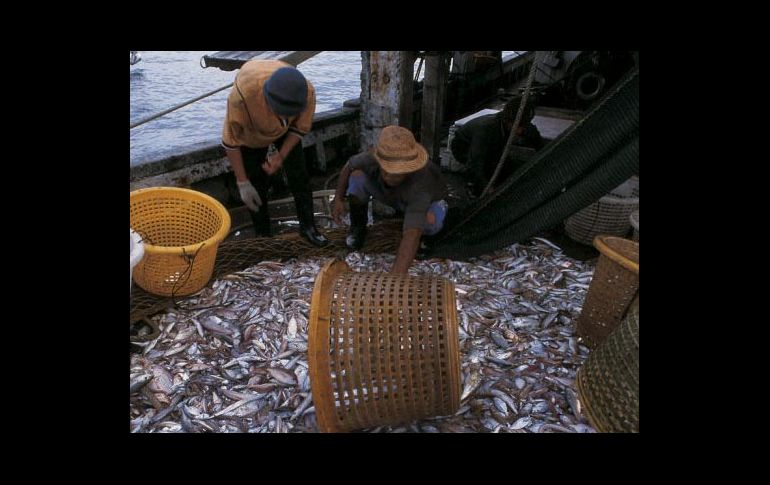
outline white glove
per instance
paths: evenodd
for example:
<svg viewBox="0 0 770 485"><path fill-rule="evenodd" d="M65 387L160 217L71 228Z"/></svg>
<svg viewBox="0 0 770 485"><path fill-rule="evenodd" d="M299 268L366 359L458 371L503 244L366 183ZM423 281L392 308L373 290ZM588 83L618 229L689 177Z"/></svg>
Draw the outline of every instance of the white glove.
<svg viewBox="0 0 770 485"><path fill-rule="evenodd" d="M257 191L249 180L242 182L237 182L238 189L242 200L246 205L249 209L256 212L258 209L258 207L262 205L261 199Z"/></svg>

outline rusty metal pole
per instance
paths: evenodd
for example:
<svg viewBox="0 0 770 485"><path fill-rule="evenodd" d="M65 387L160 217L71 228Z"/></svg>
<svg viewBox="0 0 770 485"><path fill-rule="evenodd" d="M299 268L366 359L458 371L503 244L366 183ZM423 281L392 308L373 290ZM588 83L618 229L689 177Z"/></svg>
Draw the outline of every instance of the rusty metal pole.
<svg viewBox="0 0 770 485"><path fill-rule="evenodd" d="M362 51L361 98L361 149L365 150L375 144L382 128L389 125L398 125L411 129L413 98L413 69L416 55L413 51Z"/></svg>

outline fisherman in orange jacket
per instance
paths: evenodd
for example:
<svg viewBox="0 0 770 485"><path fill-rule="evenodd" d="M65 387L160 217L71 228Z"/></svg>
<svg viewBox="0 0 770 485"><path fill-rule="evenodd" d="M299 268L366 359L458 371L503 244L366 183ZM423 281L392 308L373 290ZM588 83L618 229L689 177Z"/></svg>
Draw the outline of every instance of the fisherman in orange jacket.
<svg viewBox="0 0 770 485"><path fill-rule="evenodd" d="M298 70L285 62L274 60L252 60L243 64L235 79L234 86L228 98L227 110L223 130L222 143L234 173L241 198L249 209L257 235L270 236L270 220L267 204L269 177L284 167L296 206L300 234L313 245L321 247L328 245L328 239L316 229L313 213L313 200L301 140L311 129L316 104L314 87Z"/></svg>

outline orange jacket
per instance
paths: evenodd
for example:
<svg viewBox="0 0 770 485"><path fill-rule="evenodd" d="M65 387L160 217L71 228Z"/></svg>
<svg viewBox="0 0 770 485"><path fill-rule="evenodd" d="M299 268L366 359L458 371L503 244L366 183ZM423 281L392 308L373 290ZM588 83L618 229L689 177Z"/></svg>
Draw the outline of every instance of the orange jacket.
<svg viewBox="0 0 770 485"><path fill-rule="evenodd" d="M263 94L264 85L274 71L282 67L292 67L285 62L276 60L252 60L243 64L236 77L234 86L228 98L227 110L223 129L222 142L225 147L235 147L246 146L252 148L264 148L290 131L301 138L310 131L315 110L315 91L313 85L308 80L307 107L299 115L283 119L271 110Z"/></svg>

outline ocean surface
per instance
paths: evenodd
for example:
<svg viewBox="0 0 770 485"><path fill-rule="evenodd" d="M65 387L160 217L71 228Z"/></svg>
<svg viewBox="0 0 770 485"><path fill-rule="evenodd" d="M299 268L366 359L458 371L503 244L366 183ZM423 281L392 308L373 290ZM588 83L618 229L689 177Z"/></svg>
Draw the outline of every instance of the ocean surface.
<svg viewBox="0 0 770 485"><path fill-rule="evenodd" d="M200 66L200 58L217 51L140 51L142 60L130 67L130 121L134 122L199 96L233 82L237 71L224 71L211 67L205 69ZM229 88L130 130L130 158L132 166L174 154L197 143L216 141L220 138ZM299 68L316 88L316 113L339 108L345 100L358 97L360 93L361 51L324 51L300 64ZM514 51L503 51L504 57ZM424 67L420 72L420 79L424 73Z"/></svg>

